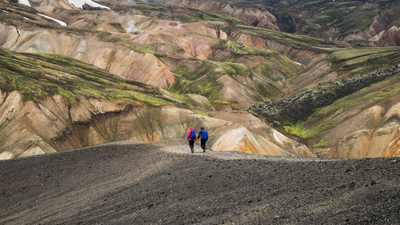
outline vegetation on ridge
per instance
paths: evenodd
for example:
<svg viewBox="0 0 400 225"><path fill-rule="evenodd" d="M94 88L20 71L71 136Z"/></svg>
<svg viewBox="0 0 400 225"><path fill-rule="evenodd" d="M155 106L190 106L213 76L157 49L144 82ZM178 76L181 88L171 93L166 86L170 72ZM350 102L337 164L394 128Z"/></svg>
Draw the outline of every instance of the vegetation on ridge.
<svg viewBox="0 0 400 225"><path fill-rule="evenodd" d="M353 0L338 0L334 1L316 0L288 0L282 1L278 0L260 1L246 0L242 2L228 2L236 7L248 9L257 9L263 11L268 11L276 17L278 25L282 31L292 33L303 34L324 39L329 39L328 31L333 28L332 41L337 38L342 39L348 35L368 30L375 16L379 14L385 15L388 20L389 24L398 21L398 16L391 15L391 12L400 10L400 3L395 0L369 0L365 1ZM307 16L303 16L306 11Z"/></svg>
<svg viewBox="0 0 400 225"><path fill-rule="evenodd" d="M159 92L157 88L136 82L128 82L120 78L113 75L106 71L65 56L52 54L22 54L16 53L0 48L0 89L8 91L19 91L25 100L39 101L43 98L57 94L67 98L73 105L79 98L79 94L107 99L126 99L150 105L156 106L164 104L177 104L177 102L165 97Z"/></svg>
<svg viewBox="0 0 400 225"><path fill-rule="evenodd" d="M276 102L271 102L267 101L263 103L256 103L248 109L249 112L255 115L261 116L279 125L285 125L290 126L295 124L300 121L304 121L317 109L331 104L342 97L349 95L368 86L400 73L400 66L398 65L379 70L354 76L337 81L319 85L319 86L299 93L295 95ZM321 125L328 125L321 120Z"/></svg>
<svg viewBox="0 0 400 225"><path fill-rule="evenodd" d="M271 40L274 40L287 46L293 47L297 49L310 50L320 52L324 52L329 53L334 51L340 49L335 43L322 40L322 39L312 37L305 35L293 34L266 29L240 25L237 27L238 33L251 35L258 36Z"/></svg>
<svg viewBox="0 0 400 225"><path fill-rule="evenodd" d="M372 47L356 49L345 49L338 51L336 51L328 56L326 61L333 62L331 71L337 71L340 75L346 73L350 73L351 75L368 72L400 63L400 47L390 46L392 47Z"/></svg>
<svg viewBox="0 0 400 225"><path fill-rule="evenodd" d="M196 9L192 8L186 8L170 5L153 3L141 2L136 2L135 4L127 5L123 5L112 7L116 12L136 14L139 10L143 15L151 17L156 18L175 21L179 21L184 23L188 23L204 21L214 21L227 22L234 21L239 24L246 24L239 20L228 15L222 14L216 14L210 13Z"/></svg>
<svg viewBox="0 0 400 225"><path fill-rule="evenodd" d="M376 83L351 94L347 96L337 100L331 104L321 108L316 109L306 120L297 122L296 124L290 125L286 125L285 128L286 132L304 139L308 139L322 137L329 131L350 119L359 112L367 109L387 99L400 92L400 77L398 75L383 81ZM328 143L319 141L322 143L317 143L315 147L325 147Z"/></svg>

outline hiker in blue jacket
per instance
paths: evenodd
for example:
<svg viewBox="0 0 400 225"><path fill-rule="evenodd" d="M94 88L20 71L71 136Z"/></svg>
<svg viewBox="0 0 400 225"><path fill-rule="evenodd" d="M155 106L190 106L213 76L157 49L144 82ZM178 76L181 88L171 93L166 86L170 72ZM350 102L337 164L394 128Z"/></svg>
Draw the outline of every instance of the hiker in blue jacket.
<svg viewBox="0 0 400 225"><path fill-rule="evenodd" d="M199 133L197 138L200 139L201 139L201 147L203 150L204 153L206 150L206 143L208 139L208 134L206 130L205 130L203 126L201 126L201 129Z"/></svg>

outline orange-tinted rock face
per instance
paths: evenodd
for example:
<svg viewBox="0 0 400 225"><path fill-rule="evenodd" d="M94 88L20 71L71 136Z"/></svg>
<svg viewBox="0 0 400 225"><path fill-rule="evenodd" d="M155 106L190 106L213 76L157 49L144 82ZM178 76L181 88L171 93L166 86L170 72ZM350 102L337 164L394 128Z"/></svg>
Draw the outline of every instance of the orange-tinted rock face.
<svg viewBox="0 0 400 225"><path fill-rule="evenodd" d="M240 43L245 44L251 46L262 48L265 48L267 46L267 42L266 40L262 38L257 36L254 36L243 34L238 38L237 42Z"/></svg>
<svg viewBox="0 0 400 225"><path fill-rule="evenodd" d="M126 55L123 59L119 60L115 60L115 64L110 65L110 73L120 74L119 70L121 66L121 62L127 63L127 65L131 64L130 70L120 75L122 77L128 80L132 80L162 88L167 89L174 84L174 75L167 66L158 59L152 54L146 54L138 56L136 53L130 52L130 57ZM119 55L123 57L123 54Z"/></svg>
<svg viewBox="0 0 400 225"><path fill-rule="evenodd" d="M279 152L283 155L294 155L304 157L316 157L316 155L309 150L305 145L298 142L285 136L257 118L246 112L240 111L227 111L223 112L216 112L216 117L227 121L231 121L240 124L248 129L252 134L245 137L237 136L234 137L240 139L244 138L249 144L253 137L259 140L261 139L268 142L262 143L263 145L268 146L267 151L271 151L267 154L275 154ZM248 152L251 153L252 145L249 146L245 147L241 146L244 152ZM227 143L227 141L222 141L218 144L229 146L230 149L234 148L234 146ZM252 154L266 154L259 152L261 150L254 150ZM244 131L239 129L232 133L247 133ZM228 137L229 141L236 141ZM286 152L282 152L283 149Z"/></svg>
<svg viewBox="0 0 400 225"><path fill-rule="evenodd" d="M253 154L261 154L268 155L281 156L282 155L281 151L285 151L284 150L262 138L261 136L255 135L250 132L245 128L238 128L236 129L230 130L226 132L221 134L221 138L218 139L212 146L212 150L225 151L238 151Z"/></svg>
<svg viewBox="0 0 400 225"><path fill-rule="evenodd" d="M400 156L400 103L396 103L387 109L379 105L372 107L334 129L331 134L336 133L340 138L333 146L325 149L324 157L341 158L355 158L378 157L395 157Z"/></svg>
<svg viewBox="0 0 400 225"><path fill-rule="evenodd" d="M397 135L398 137L394 139L384 151L382 155L382 157L387 157L400 156L400 135L398 134ZM397 133L399 133L400 131L397 131Z"/></svg>
<svg viewBox="0 0 400 225"><path fill-rule="evenodd" d="M0 148L0 159L7 159L49 153L116 141L135 140L148 142L164 139L185 138L189 127L193 126L197 129L204 125L209 133L209 146L216 151L239 151L253 154L282 155L289 155L293 154L285 150L285 146L277 144L261 135L251 131L239 124L225 120L201 116L189 110L170 106L149 109L137 103L125 100L107 100L82 96L76 104L72 105L65 99L59 96L44 99L41 103L35 103L30 101L24 102L18 92L11 92L0 106L0 115L1 121L12 120L1 134L5 137Z"/></svg>

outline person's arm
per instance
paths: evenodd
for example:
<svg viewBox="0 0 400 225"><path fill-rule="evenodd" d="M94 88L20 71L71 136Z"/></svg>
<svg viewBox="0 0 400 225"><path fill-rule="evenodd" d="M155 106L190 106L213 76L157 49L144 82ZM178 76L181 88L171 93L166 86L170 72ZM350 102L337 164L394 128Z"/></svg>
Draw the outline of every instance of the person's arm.
<svg viewBox="0 0 400 225"><path fill-rule="evenodd" d="M202 132L203 131L199 131L197 138L198 139L200 139Z"/></svg>
<svg viewBox="0 0 400 225"><path fill-rule="evenodd" d="M189 140L190 134L192 132L189 131L187 136L187 140Z"/></svg>

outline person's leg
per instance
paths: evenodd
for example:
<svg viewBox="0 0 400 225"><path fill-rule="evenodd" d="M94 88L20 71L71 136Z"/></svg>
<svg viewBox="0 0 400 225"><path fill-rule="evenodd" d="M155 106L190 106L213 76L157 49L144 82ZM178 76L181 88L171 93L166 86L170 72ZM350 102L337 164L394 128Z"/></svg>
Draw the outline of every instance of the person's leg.
<svg viewBox="0 0 400 225"><path fill-rule="evenodd" d="M191 149L192 154L194 151L194 140L189 140L189 145Z"/></svg>
<svg viewBox="0 0 400 225"><path fill-rule="evenodd" d="M204 153L206 149L206 141L208 140L201 140L201 147L203 150Z"/></svg>

